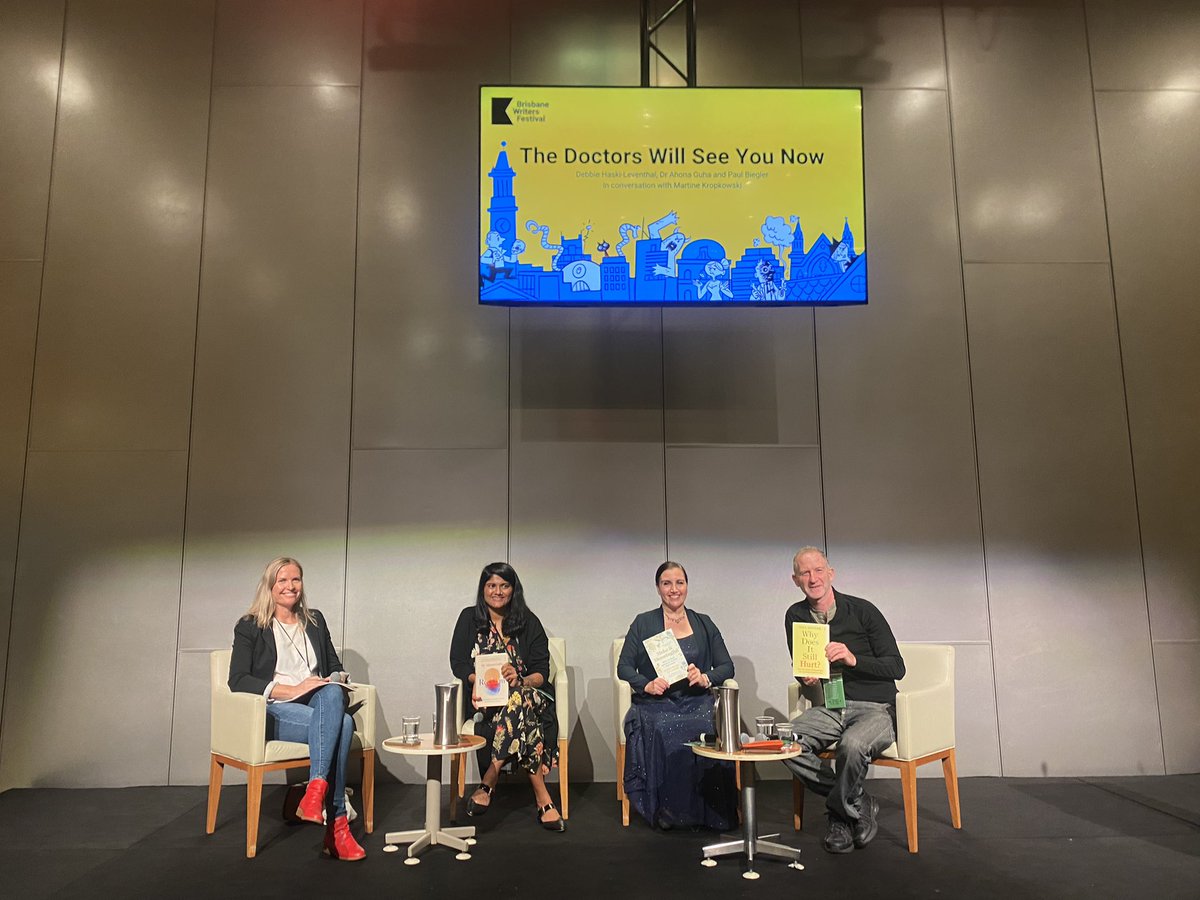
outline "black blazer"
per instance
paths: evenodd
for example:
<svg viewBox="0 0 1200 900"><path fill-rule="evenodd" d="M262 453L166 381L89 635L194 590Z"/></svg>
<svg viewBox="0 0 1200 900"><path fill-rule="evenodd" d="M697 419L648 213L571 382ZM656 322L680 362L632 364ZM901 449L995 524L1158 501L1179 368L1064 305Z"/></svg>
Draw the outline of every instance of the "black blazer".
<svg viewBox="0 0 1200 900"><path fill-rule="evenodd" d="M274 677L277 660L277 651L273 627L259 628L252 617L246 615L235 624L228 684L231 691L263 694ZM327 677L334 672L343 671L343 666L333 646L326 622L320 611L313 609L311 613L316 622L307 626L305 630L316 652L319 676Z"/></svg>
<svg viewBox="0 0 1200 900"><path fill-rule="evenodd" d="M643 692L646 685L657 677L644 646L644 640L664 630L661 606L635 617L625 638L617 668L618 678L630 683L635 692ZM685 607L685 611L699 646L700 653L699 670L708 676L712 684L717 685L734 676L734 664L728 653L721 633L709 617ZM692 692L703 692L700 687Z"/></svg>

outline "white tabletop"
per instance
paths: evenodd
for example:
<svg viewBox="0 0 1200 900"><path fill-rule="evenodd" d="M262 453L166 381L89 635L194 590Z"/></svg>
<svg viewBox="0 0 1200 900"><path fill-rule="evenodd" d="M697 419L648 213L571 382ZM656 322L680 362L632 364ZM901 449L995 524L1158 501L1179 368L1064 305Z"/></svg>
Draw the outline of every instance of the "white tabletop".
<svg viewBox="0 0 1200 900"><path fill-rule="evenodd" d="M726 751L718 750L714 747L698 745L692 745L693 752L698 755L709 758L732 761L745 762L773 761L790 759L800 755L802 751L802 744L796 743L779 751L768 751L748 750Z"/></svg>
<svg viewBox="0 0 1200 900"><path fill-rule="evenodd" d="M382 748L390 752L412 755L448 755L459 754L478 749L484 745L485 741L483 737L474 735L459 735L459 743L447 746L435 746L433 741L434 733L423 733L418 735L421 743L415 744L408 744L402 743L400 738L394 737L385 739L382 743Z"/></svg>

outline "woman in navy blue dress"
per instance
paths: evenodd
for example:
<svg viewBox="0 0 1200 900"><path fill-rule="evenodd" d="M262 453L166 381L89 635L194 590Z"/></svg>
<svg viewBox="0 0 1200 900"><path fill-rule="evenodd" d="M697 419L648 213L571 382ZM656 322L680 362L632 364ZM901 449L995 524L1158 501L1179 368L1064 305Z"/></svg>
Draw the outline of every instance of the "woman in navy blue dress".
<svg viewBox="0 0 1200 900"><path fill-rule="evenodd" d="M649 824L661 828L688 826L727 830L735 828L737 795L732 764L696 756L686 743L713 729L713 698L708 688L734 676L734 666L719 630L709 617L686 608L688 585L686 572L681 564L669 560L660 565L654 577L661 605L636 617L629 628L618 663L618 677L632 685L632 706L625 720L626 749L624 787L631 804ZM687 678L670 685L657 675L644 646L645 640L666 630L673 632L688 663Z"/></svg>

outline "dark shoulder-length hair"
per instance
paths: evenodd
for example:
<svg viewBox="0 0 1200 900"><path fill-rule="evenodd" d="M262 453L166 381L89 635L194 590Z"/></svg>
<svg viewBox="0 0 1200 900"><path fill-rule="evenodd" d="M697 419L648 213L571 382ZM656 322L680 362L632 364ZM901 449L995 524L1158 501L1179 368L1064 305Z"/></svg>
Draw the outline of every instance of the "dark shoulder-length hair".
<svg viewBox="0 0 1200 900"><path fill-rule="evenodd" d="M478 583L475 610L475 623L478 630L486 631L490 625L489 610L484 598L484 585L493 576L497 576L512 586L513 590L503 622L503 630L506 635L519 633L524 629L527 619L528 608L525 599L521 582L515 570L506 562L493 562L483 568Z"/></svg>

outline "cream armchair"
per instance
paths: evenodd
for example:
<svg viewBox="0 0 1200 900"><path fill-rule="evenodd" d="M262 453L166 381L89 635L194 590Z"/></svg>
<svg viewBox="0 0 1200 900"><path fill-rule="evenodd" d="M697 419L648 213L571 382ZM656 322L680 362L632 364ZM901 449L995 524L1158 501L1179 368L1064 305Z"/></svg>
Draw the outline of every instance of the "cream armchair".
<svg viewBox="0 0 1200 900"><path fill-rule="evenodd" d="M559 783L561 806L561 815L566 820L569 816L569 731L567 710L569 695L569 674L566 662L565 639L552 637L548 639L550 653L549 682L555 686L555 712L558 726L559 772ZM454 788L451 792L450 819L455 820L458 801L465 795L466 783L467 753L456 754L456 772L454 780ZM474 734L474 721L468 717L459 729L461 734ZM469 698L470 683L460 679L460 697ZM464 700L464 707L470 706Z"/></svg>
<svg viewBox="0 0 1200 900"><path fill-rule="evenodd" d="M629 683L619 678L617 674L617 667L625 638L614 639L611 650L610 670L614 691L614 721L617 798L621 807L622 825L629 826L629 801L623 786L623 775L625 766L626 740L623 725L625 717L631 706L632 689ZM740 766L737 772L737 788L741 789ZM723 683L737 687L737 682L733 679L728 679Z"/></svg>
<svg viewBox="0 0 1200 900"><path fill-rule="evenodd" d="M955 749L954 700L954 647L950 645L907 643L899 643L899 649L905 662L906 676L897 683L897 739L872 764L899 769L901 776L908 846L911 853L918 853L916 769L923 764L941 761L953 828L961 828ZM794 719L810 706L799 683L792 681L789 686L788 705L789 717ZM794 829L802 828L804 790L800 781L793 778ZM831 750L821 755L833 758Z"/></svg>
<svg viewBox="0 0 1200 900"><path fill-rule="evenodd" d="M266 699L261 695L229 691L227 687L231 650L217 650L210 653L211 722L211 750L206 832L211 835L215 829L224 766L228 765L247 772L247 827L246 856L251 859L256 855L263 777L266 772L309 766L308 744L303 743L266 740ZM355 723L352 752L362 757L362 789L365 829L370 834L373 830L376 692L373 685L355 684L349 698L351 705L360 704L353 716Z"/></svg>

